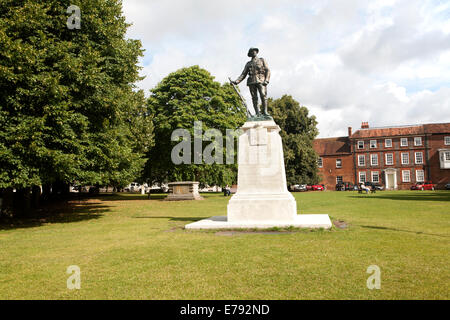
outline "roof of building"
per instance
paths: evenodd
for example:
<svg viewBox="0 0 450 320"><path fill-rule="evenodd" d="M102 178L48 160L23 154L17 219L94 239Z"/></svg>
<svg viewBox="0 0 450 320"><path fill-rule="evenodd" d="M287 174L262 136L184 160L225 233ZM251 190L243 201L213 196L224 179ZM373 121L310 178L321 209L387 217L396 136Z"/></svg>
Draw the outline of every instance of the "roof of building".
<svg viewBox="0 0 450 320"><path fill-rule="evenodd" d="M351 154L350 142L348 137L337 137L333 138L321 138L313 140L313 147L316 152L321 156L326 155Z"/></svg>
<svg viewBox="0 0 450 320"><path fill-rule="evenodd" d="M426 132L429 133L439 134L442 133L450 133L450 123L434 123L432 124L425 124L424 127Z"/></svg>
<svg viewBox="0 0 450 320"><path fill-rule="evenodd" d="M426 133L446 133L450 132L450 123L435 123L433 124L414 125L406 126L384 127L378 127L362 129L359 129L353 133L351 137L352 139L359 138L382 137L397 136L419 135L423 135Z"/></svg>

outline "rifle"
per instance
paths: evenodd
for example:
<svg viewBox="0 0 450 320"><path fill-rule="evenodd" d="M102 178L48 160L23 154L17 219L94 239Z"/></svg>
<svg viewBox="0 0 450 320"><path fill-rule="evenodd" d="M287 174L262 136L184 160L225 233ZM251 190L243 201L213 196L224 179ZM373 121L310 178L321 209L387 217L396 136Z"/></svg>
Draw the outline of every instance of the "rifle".
<svg viewBox="0 0 450 320"><path fill-rule="evenodd" d="M230 82L230 83L240 98L243 105L246 109L247 113L247 117L250 118L252 116L249 110L245 100L241 94L238 87L234 84L230 77L228 78Z"/></svg>

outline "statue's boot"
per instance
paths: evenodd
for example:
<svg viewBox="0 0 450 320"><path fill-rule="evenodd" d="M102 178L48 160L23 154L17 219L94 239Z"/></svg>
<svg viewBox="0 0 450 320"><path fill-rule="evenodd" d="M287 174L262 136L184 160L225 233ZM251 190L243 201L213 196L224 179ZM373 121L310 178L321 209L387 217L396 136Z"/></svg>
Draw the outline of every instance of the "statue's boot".
<svg viewBox="0 0 450 320"><path fill-rule="evenodd" d="M263 112L262 112L264 116L268 116L269 115L267 111L267 99L264 99L262 103L262 108Z"/></svg>
<svg viewBox="0 0 450 320"><path fill-rule="evenodd" d="M254 99L253 102L254 109L256 113L256 116L260 116L260 110L258 104L258 100L256 99Z"/></svg>

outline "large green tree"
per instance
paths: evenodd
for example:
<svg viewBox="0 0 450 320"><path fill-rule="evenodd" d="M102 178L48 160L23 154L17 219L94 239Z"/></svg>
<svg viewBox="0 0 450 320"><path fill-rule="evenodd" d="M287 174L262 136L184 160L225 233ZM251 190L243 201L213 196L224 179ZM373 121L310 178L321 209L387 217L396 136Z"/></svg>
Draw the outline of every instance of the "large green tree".
<svg viewBox="0 0 450 320"><path fill-rule="evenodd" d="M317 155L313 148L313 140L318 136L317 122L315 116L310 116L307 108L301 105L289 95L285 95L278 99L269 99L268 104L269 111L276 123L280 126L281 130L280 134L282 138L287 180L288 185L303 183L307 184L318 183L319 179L317 165Z"/></svg>
<svg viewBox="0 0 450 320"><path fill-rule="evenodd" d="M122 13L122 5L120 0L1 0L0 6L0 188L25 188L37 185L47 185L58 182L77 182L85 184L124 184L138 175L145 161L142 157L152 142L152 131L151 122L146 112L145 99L142 91L136 90L134 83L140 79L139 74L138 60L142 53L140 41L125 38L128 25ZM68 29L67 22L72 13L65 12L70 5L77 5L81 11L81 24L79 29Z"/></svg>
<svg viewBox="0 0 450 320"><path fill-rule="evenodd" d="M237 129L246 121L246 111L232 87L228 84L222 85L215 81L209 72L197 66L191 66L172 73L165 78L152 90L148 102L149 111L153 119L155 139L155 144L148 154L148 158L144 178L150 182L155 182L189 180L195 180L205 184L230 184L236 181L236 164L226 164L225 156L227 152L223 151L223 164L207 164L203 161L199 164L194 164L194 147L192 146L191 164L174 164L171 157L172 148L180 142L171 140L171 136L174 130L182 128L188 130L193 142L194 134L194 121L202 121L202 135L209 129L218 129L225 138L226 129ZM212 142L203 142L202 150L208 146ZM226 148L226 142L223 141L223 147Z"/></svg>

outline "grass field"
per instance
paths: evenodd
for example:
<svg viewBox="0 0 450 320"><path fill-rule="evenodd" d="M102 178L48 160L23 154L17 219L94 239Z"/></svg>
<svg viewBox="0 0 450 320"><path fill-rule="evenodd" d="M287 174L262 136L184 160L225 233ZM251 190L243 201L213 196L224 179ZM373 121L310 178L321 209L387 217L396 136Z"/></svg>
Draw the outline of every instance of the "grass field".
<svg viewBox="0 0 450 320"><path fill-rule="evenodd" d="M253 232L243 233L183 230L185 224L214 215L226 215L227 198L220 194L205 194L205 201L185 202L162 202L162 195L154 195L150 201L146 196L125 194L104 196L49 209L58 213L54 216L12 224L0 225L0 299L449 299L450 275L450 192L446 191L387 191L368 195L355 192L317 192L295 193L299 213L328 213L333 221L344 221L344 229L333 227L331 231L292 230L288 232ZM67 268L72 264L81 268L81 290L67 290ZM366 286L369 265L378 265L381 270L381 290L369 290Z"/></svg>

